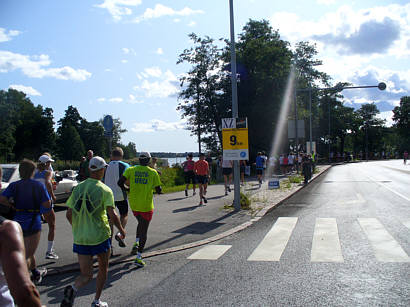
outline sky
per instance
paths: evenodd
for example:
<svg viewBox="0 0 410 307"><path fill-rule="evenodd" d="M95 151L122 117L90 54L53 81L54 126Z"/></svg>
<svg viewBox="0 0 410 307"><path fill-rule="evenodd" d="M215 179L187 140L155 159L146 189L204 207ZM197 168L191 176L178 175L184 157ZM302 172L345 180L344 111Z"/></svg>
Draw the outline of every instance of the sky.
<svg viewBox="0 0 410 307"><path fill-rule="evenodd" d="M94 122L108 114L120 119L127 132L122 135L122 143L135 142L138 151L190 152L199 149L195 137L191 136L176 108L178 104L179 78L190 69L186 64L176 64L179 55L192 44L187 35L193 32L202 37L207 36L215 39L230 38L229 0L150 0L0 0L0 89L12 88L25 92L34 104L53 108L55 121L60 119L69 105L75 106L83 118ZM377 85L380 81L387 84L387 90L369 89L343 91L345 105L359 108L361 104L374 102L387 122L391 124L392 109L400 103L400 97L409 95L410 85L410 4L405 0L390 1L372 0L298 0L288 1L266 0L234 0L235 39L249 20L268 20L273 28L278 30L281 37L293 46L301 40L317 44L318 58L324 62L318 69L330 75L333 82L349 82L355 85Z"/></svg>

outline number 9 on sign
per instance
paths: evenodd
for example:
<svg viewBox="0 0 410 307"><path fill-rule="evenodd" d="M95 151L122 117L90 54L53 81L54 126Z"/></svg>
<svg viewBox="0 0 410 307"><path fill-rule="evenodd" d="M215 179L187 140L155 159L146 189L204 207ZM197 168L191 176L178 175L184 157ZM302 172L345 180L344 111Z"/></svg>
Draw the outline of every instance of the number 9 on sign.
<svg viewBox="0 0 410 307"><path fill-rule="evenodd" d="M248 149L248 129L246 128L239 128L235 129L224 129L222 130L223 138L223 149L226 150L247 149Z"/></svg>

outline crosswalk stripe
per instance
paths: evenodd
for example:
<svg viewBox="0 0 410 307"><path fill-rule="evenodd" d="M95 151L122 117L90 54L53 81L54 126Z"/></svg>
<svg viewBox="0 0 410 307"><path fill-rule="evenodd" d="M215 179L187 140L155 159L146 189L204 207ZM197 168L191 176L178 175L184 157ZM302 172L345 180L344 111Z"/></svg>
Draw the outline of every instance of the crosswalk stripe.
<svg viewBox="0 0 410 307"><path fill-rule="evenodd" d="M357 218L363 230L367 236L374 250L375 254L377 260L383 262L410 262L410 258L408 257L406 253L401 247L397 241L392 237L378 220L374 218Z"/></svg>
<svg viewBox="0 0 410 307"><path fill-rule="evenodd" d="M297 222L298 218L296 217L280 217L269 231L261 242L249 257L247 261L279 261L282 254L287 244L295 226Z"/></svg>
<svg viewBox="0 0 410 307"><path fill-rule="evenodd" d="M404 226L405 226L410 229L410 220L406 221L403 222Z"/></svg>
<svg viewBox="0 0 410 307"><path fill-rule="evenodd" d="M207 260L216 260L220 257L231 248L232 245L207 245L194 253L186 259Z"/></svg>
<svg viewBox="0 0 410 307"><path fill-rule="evenodd" d="M337 223L335 218L317 218L316 221L312 244L311 255L311 262L342 262L344 261L339 240Z"/></svg>

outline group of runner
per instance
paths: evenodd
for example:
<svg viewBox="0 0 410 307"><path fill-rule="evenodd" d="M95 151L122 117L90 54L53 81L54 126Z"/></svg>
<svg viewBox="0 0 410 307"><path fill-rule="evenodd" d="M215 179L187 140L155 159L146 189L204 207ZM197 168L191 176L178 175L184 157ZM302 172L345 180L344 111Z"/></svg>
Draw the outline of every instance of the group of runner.
<svg viewBox="0 0 410 307"><path fill-rule="evenodd" d="M93 155L92 151L88 152L87 157L82 163L82 182L77 185L66 203L68 207L66 214L67 219L72 226L73 240L73 252L77 254L80 267L80 274L73 283L65 288L61 306L72 306L78 290L88 283L93 278L93 257L98 256L98 269L95 297L91 306L109 306L100 300L101 293L107 277L109 258L112 252L113 224L118 230L114 236L120 247L126 247L125 238L125 227L127 220L129 206L138 222L135 241L130 252L136 256L134 262L136 266L141 267L145 265L142 254L147 238L148 227L153 215L153 190L160 194L162 189L158 172L149 166L151 155L147 152L142 152L139 157L140 165L131 167L126 163L122 161L123 155L122 149L118 147L111 152L111 160L108 165L103 158ZM23 277L30 280L27 268L31 271L31 280L38 285L47 273L46 269L37 269L34 255L39 244L42 224L42 214L49 225L48 244L45 258L57 260L59 256L54 252L55 216L52 203L56 202L51 181L52 173L51 162L54 162L49 154L44 154L40 157L37 165L32 161L25 159L19 165L19 169L21 180L11 183L4 191L0 197L0 203L4 206L15 209L14 221L18 228L22 230L21 242L25 242L20 259L26 257L25 267L27 272L25 276L23 268L20 280L27 283L21 286L34 289L30 294L27 290L25 295L31 294L31 302L39 301L38 293L33 284L28 284ZM11 296L7 288L1 265L3 258L0 264L0 301L2 306L14 306L13 301L21 303L22 299L11 284ZM120 211L120 217L116 214L115 207ZM0 244L0 254L4 250ZM15 236L19 239L18 231ZM87 171L83 171L86 164Z"/></svg>
<svg viewBox="0 0 410 307"><path fill-rule="evenodd" d="M197 162L193 161L193 154L188 154L185 161L182 164L182 168L183 166L186 187L185 188L185 196L188 197L188 189L191 182L193 186L193 196L196 195L196 184L200 185L199 186L199 194L200 200L199 204L200 206L208 202L206 197L208 184L210 181L210 171L212 160L209 155L206 161L205 154L201 153Z"/></svg>

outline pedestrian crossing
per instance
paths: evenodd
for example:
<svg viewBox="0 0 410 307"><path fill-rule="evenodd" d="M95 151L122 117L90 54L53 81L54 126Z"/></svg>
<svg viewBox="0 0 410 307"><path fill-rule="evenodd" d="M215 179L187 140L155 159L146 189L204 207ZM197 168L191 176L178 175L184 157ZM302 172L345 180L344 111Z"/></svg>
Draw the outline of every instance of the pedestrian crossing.
<svg viewBox="0 0 410 307"><path fill-rule="evenodd" d="M375 218L357 218L357 221L367 240L372 249L375 259L380 262L389 263L395 262L402 263L410 262L410 257L395 238L390 234L379 220ZM283 261L283 254L288 247L288 243L291 238L293 233L299 222L298 217L279 217L257 246L251 253L246 261L271 262L276 262ZM339 236L338 224L336 218L317 218L315 222L311 246L311 254L310 261L313 263L344 263L343 251ZM210 244L201 248L187 258L191 260L217 260L224 256L232 247L232 245L216 245ZM406 221L402 221L402 224L410 230L410 220Z"/></svg>

